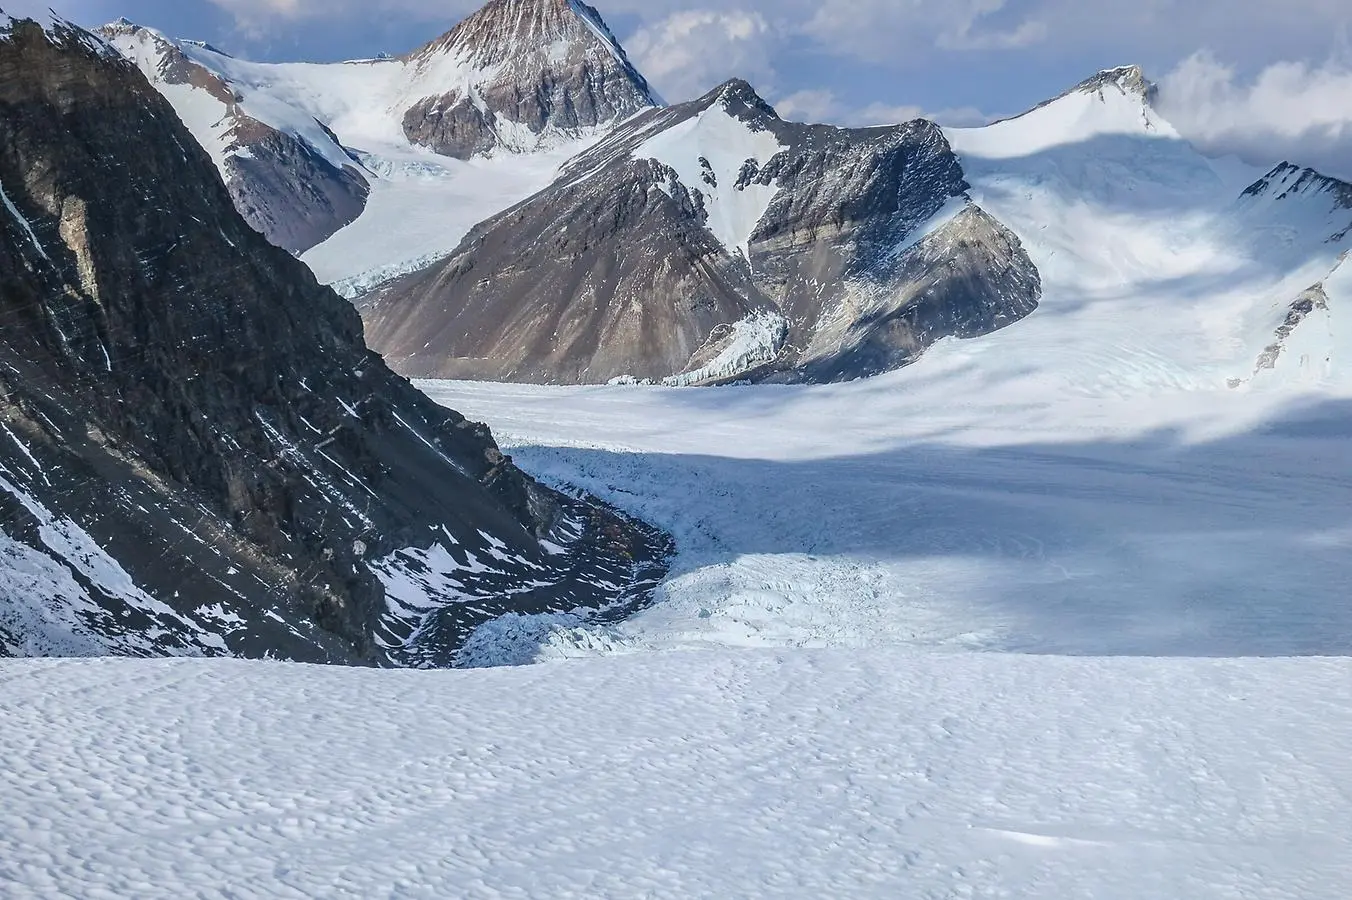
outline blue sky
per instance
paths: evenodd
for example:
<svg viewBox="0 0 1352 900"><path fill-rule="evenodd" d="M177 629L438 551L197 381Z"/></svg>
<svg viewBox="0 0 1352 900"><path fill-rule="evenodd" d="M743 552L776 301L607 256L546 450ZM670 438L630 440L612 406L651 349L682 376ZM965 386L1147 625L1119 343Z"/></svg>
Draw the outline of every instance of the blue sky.
<svg viewBox="0 0 1352 900"><path fill-rule="evenodd" d="M641 68L669 100L687 99L735 74L749 80L788 117L853 124L892 121L923 113L952 125L1018 112L1107 66L1137 62L1161 85L1164 111L1192 140L1215 152L1237 152L1258 163L1289 157L1352 178L1352 11L1347 0L788 0L593 0ZM205 39L237 55L263 60L333 60L409 50L444 31L479 5L475 0L177 0L57 0L57 12L81 24L98 24L122 15L175 36ZM36 0L0 0L5 10L16 15L46 5Z"/></svg>

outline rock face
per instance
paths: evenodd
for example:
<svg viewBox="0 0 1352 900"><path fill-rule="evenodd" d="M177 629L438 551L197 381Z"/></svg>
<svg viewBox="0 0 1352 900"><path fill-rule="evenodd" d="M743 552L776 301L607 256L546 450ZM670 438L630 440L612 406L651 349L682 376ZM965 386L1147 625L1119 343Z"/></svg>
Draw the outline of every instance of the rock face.
<svg viewBox="0 0 1352 900"><path fill-rule="evenodd" d="M450 32L406 56L410 80L428 92L403 112L402 127L409 141L449 157L467 159L499 149L529 151L560 137L575 137L588 130L609 125L658 103L653 93L595 10L577 0L493 0Z"/></svg>
<svg viewBox="0 0 1352 900"><path fill-rule="evenodd" d="M228 79L188 57L177 44L155 31L121 20L99 29L99 34L140 67L150 80L182 105L181 115L205 131L198 139L211 154L236 206L250 224L274 244L298 254L318 244L362 214L370 189L367 175L357 163L348 159L337 138L313 121L322 149L312 145L306 136L270 126L245 112L239 95Z"/></svg>
<svg viewBox="0 0 1352 900"><path fill-rule="evenodd" d="M214 654L367 664L448 665L470 628L504 611L540 612L636 602L660 570L665 538L592 502L564 497L532 481L500 453L486 428L436 406L397 377L362 343L359 320L349 305L316 283L301 264L250 229L174 111L133 66L97 38L59 21L43 24L0 17L0 441L0 654Z"/></svg>
<svg viewBox="0 0 1352 900"><path fill-rule="evenodd" d="M642 114L569 164L554 186L479 226L448 260L384 286L361 301L368 339L397 370L411 375L596 383L622 376L696 383L748 377L763 380L835 380L872 374L905 365L940 337L981 335L1028 315L1040 296L1040 278L1015 235L969 200L961 167L937 126L922 120L887 128L847 129L786 123L744 82L734 80L698 101Z"/></svg>
<svg viewBox="0 0 1352 900"><path fill-rule="evenodd" d="M174 107L195 138L211 154L241 214L273 243L300 255L360 216L384 165L426 164L423 149L464 161L477 156L548 151L588 139L658 101L594 9L574 0L495 0L443 36L402 57L329 64L263 64L237 60L203 43L175 40L122 19L100 29L100 33L139 68Z"/></svg>

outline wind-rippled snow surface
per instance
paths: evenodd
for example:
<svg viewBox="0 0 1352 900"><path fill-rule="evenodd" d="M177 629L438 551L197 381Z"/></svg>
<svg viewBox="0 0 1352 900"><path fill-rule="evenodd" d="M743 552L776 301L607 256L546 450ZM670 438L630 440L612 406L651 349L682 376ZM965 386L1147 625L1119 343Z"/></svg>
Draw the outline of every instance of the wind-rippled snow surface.
<svg viewBox="0 0 1352 900"><path fill-rule="evenodd" d="M991 654L929 655L840 651L677 653L490 671L382 672L235 662L10 661L1 664L0 893L7 898L46 897L850 897L1341 898L1352 881L1352 662L1326 660L1220 661L1038 658Z"/></svg>

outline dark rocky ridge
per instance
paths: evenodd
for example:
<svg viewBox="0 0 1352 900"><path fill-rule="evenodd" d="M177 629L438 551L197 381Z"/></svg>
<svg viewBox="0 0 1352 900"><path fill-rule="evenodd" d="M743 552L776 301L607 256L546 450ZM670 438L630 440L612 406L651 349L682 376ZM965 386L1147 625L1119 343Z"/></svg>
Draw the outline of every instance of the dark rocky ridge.
<svg viewBox="0 0 1352 900"><path fill-rule="evenodd" d="M221 174L237 208L251 225L276 245L298 254L315 246L358 217L364 209L371 186L357 164L336 167L300 137L276 129L247 115L239 105L240 98L227 80L190 59L170 41L152 30L121 20L99 29L98 33L109 40L125 39L148 42L158 56L156 78L168 85L190 85L204 90L225 105L231 141Z"/></svg>
<svg viewBox="0 0 1352 900"><path fill-rule="evenodd" d="M657 103L648 83L631 64L594 9L576 0L491 0L488 4L441 37L404 57L415 74L444 64L447 58L457 60L473 73L470 82L421 99L404 112L403 129L409 140L445 156L466 159L503 147L513 150L530 149L514 131L523 130L536 139L548 129L568 136L617 121Z"/></svg>
<svg viewBox="0 0 1352 900"><path fill-rule="evenodd" d="M77 28L22 21L0 27L0 402L0 583L28 587L0 598L0 652L212 653L365 664L447 664L469 628L503 611L543 612L642 600L643 586L660 574L665 538L590 501L565 497L535 483L499 452L486 427L436 406L395 375L363 343L353 309L239 218L209 159L135 67ZM420 607L388 601L377 572L413 584ZM105 552L117 563L90 574L89 559ZM443 544L442 571L427 562ZM74 552L86 532L98 545ZM77 594L93 603L61 606Z"/></svg>
<svg viewBox="0 0 1352 900"><path fill-rule="evenodd" d="M1015 235L967 199L962 169L938 126L924 120L886 128L850 129L783 122L746 82L732 81L696 102L644 113L571 162L555 185L476 228L449 259L383 286L361 301L368 339L398 371L417 376L598 383L619 376L659 379L684 373L697 381L752 377L763 380L831 380L872 374L905 365L943 336L974 337L1015 321L1036 308L1041 278ZM721 188L706 159L700 183L683 183L673 168L638 152L643 144L705 114L726 115L775 138L783 149L768 159L748 159L728 191L770 186L776 193L750 236L746 253L723 245L707 227L706 199ZM734 371L705 371L710 360L731 346L734 322L756 314L783 317L785 330L766 358L748 360ZM954 213L926 235L919 230L947 208Z"/></svg>
<svg viewBox="0 0 1352 900"><path fill-rule="evenodd" d="M1301 167L1284 160L1243 192L1243 197L1262 197L1268 195L1279 201L1294 197L1322 195L1328 200L1334 214L1348 210L1347 225L1329 237L1329 242L1337 242L1352 234L1352 184L1323 174L1310 167Z"/></svg>

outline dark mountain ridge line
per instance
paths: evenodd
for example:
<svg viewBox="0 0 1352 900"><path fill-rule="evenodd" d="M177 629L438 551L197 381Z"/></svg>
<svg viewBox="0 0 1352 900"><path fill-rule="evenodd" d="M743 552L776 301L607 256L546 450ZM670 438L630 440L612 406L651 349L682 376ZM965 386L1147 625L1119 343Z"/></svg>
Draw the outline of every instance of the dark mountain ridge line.
<svg viewBox="0 0 1352 900"><path fill-rule="evenodd" d="M0 27L0 353L1 555L41 567L44 581L27 583L44 605L0 605L0 645L72 652L222 654L364 664L448 665L470 628L503 612L549 612L636 602L663 570L667 538L589 499L568 498L533 481L500 452L486 427L436 405L392 373L363 343L356 311L239 218L209 159L137 68L95 38L63 22L45 28L30 19ZM444 544L446 572L412 562L406 551L430 552ZM395 604L390 585L420 596L426 609ZM480 560L475 577L452 578L471 555ZM84 572L94 557L104 574Z"/></svg>
<svg viewBox="0 0 1352 900"><path fill-rule="evenodd" d="M960 164L938 125L923 119L894 126L853 129L785 122L743 79L732 79L696 101L642 112L564 165L554 185L476 226L453 254L423 270L394 279L359 300L369 340L398 370L415 377L465 377L515 381L602 382L613 378L723 380L834 380L872 374L905 365L938 337L979 335L1030 313L1040 294L1040 277L1015 236L971 201ZM751 133L771 136L779 149L716 177L707 158L697 158L704 172L693 182L643 148L656 138L700 128L705 115L725 116ZM732 210L747 189L771 192L745 247L725 246L709 227L712 205ZM760 315L782 315L788 329L783 340L745 365L728 363L739 351L737 325ZM932 235L920 231L953 202L963 206ZM989 264L992 276L962 262L979 257Z"/></svg>

